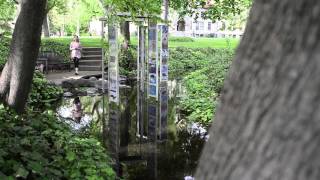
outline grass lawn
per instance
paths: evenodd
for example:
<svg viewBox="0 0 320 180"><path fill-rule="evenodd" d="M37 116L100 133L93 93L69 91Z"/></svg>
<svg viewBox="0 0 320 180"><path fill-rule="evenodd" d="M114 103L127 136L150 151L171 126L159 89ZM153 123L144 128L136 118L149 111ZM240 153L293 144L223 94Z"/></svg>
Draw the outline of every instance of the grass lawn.
<svg viewBox="0 0 320 180"><path fill-rule="evenodd" d="M101 38L99 37L82 37L81 36L80 41L82 45L82 46L87 47L101 47ZM57 42L69 45L73 38L74 37L53 37L49 38L42 38L42 40L46 40L48 39L53 40Z"/></svg>
<svg viewBox="0 0 320 180"><path fill-rule="evenodd" d="M170 37L169 40L169 47L172 48L178 47L199 48L208 48L206 47L215 48L236 48L239 43L240 40L235 38L194 38L194 42L184 42L170 41ZM89 47L101 47L101 41L100 37L81 37L80 39L82 46ZM72 39L72 37L56 37L58 38L53 37L49 38L59 42L69 45ZM132 36L131 39L132 44L137 44L137 40L138 41L136 36ZM42 39L46 41L47 38Z"/></svg>
<svg viewBox="0 0 320 180"><path fill-rule="evenodd" d="M226 38L194 38L194 41L192 42L182 42L170 41L170 36L169 39L169 48L181 47L196 48L206 48L210 47L211 48L236 48L240 40L239 39L231 38L230 39ZM132 42L133 44L137 44L137 37L132 37Z"/></svg>

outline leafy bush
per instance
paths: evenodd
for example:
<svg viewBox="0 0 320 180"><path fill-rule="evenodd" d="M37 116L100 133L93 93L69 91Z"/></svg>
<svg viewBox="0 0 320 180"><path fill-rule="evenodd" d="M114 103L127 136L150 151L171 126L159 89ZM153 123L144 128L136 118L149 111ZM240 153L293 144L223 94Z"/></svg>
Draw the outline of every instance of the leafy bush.
<svg viewBox="0 0 320 180"><path fill-rule="evenodd" d="M174 49L170 49L170 53L169 64L170 73L169 75L171 79L175 78L176 80L177 76L179 79L184 77L190 73L194 71L202 68L207 66L213 59L216 56L222 51L225 51L220 49L204 48L191 48L179 47Z"/></svg>
<svg viewBox="0 0 320 180"><path fill-rule="evenodd" d="M41 109L43 110L52 106L52 102L57 102L55 101L59 100L62 95L63 92L62 88L54 85L50 85L44 76L44 75L39 72L36 71L34 74L31 91L29 95L28 102L28 107L32 109Z"/></svg>
<svg viewBox="0 0 320 180"><path fill-rule="evenodd" d="M0 70L2 70L7 60L9 54L10 42L10 38L8 38L3 36L1 37L0 35Z"/></svg>
<svg viewBox="0 0 320 180"><path fill-rule="evenodd" d="M52 112L45 112L40 114L28 113L22 116L16 115L7 108L0 104L0 179L13 179L17 178L30 179L115 179L115 173L109 165L111 160L108 157L105 150L97 140L90 138L80 138L72 133L67 125L58 121Z"/></svg>
<svg viewBox="0 0 320 180"><path fill-rule="evenodd" d="M194 42L194 39L190 37L171 37L170 36L169 41L176 42Z"/></svg>
<svg viewBox="0 0 320 180"><path fill-rule="evenodd" d="M137 62L137 48L134 46L128 46L130 47L126 50L122 48L120 49L119 58L119 67L120 73L121 75L130 76L136 76L136 71L137 65L136 60Z"/></svg>
<svg viewBox="0 0 320 180"><path fill-rule="evenodd" d="M44 39L46 40L42 40L41 44L40 51L52 51L63 57L63 58L65 61L69 61L70 55L69 49L68 45L48 39ZM0 70L2 70L7 60L7 56L8 57L11 40L10 38L2 36L1 38L0 36Z"/></svg>
<svg viewBox="0 0 320 180"><path fill-rule="evenodd" d="M69 61L70 57L70 55L69 46L66 44L58 42L54 40L48 39L43 39L41 42L41 46L40 50L43 51L52 51L63 57L63 58L65 61Z"/></svg>
<svg viewBox="0 0 320 180"><path fill-rule="evenodd" d="M207 126L211 123L214 114L217 101L224 82L225 75L230 65L231 60L233 56L233 50L227 49L211 49L213 48L200 49L176 48L170 51L170 57L169 66L171 75L170 78L182 79L183 86L186 88L186 95L181 99L180 104L181 108L186 113L188 121L195 121Z"/></svg>

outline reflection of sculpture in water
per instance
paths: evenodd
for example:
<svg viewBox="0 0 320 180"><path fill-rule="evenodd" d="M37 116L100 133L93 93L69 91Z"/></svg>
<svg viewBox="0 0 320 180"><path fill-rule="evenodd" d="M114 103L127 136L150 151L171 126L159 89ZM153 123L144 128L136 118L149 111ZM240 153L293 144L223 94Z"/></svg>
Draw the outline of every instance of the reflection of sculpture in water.
<svg viewBox="0 0 320 180"><path fill-rule="evenodd" d="M73 108L72 112L73 118L77 123L81 123L80 122L82 115L82 107L81 102L79 97L75 97L74 100L73 104Z"/></svg>

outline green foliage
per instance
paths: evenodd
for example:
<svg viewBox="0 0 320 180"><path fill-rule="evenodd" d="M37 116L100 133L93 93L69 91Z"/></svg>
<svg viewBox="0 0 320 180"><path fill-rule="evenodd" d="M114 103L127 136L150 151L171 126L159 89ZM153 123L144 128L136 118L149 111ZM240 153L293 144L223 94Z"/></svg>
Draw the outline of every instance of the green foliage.
<svg viewBox="0 0 320 180"><path fill-rule="evenodd" d="M54 39L43 39L41 43L41 46L40 51L52 51L63 57L64 60L69 61L70 55L69 48L69 44L71 41L71 40L67 43L65 43L58 41ZM0 35L0 70L2 70L7 60L9 53L9 51L11 40L12 39L4 36L1 37Z"/></svg>
<svg viewBox="0 0 320 180"><path fill-rule="evenodd" d="M234 53L232 49L211 49L213 48L200 49L176 48L176 49L170 51L170 57L169 66L171 74L170 78L181 79L183 84L186 89L186 95L181 99L180 104L182 109L186 114L189 121L196 121L206 126L211 122L215 111L216 103L223 85L224 79Z"/></svg>
<svg viewBox="0 0 320 180"><path fill-rule="evenodd" d="M50 86L41 73L36 72L33 79L32 88L27 105L28 105L27 112L22 115L18 115L0 103L0 179L94 179L115 179L115 174L110 165L111 161L102 145L96 139L88 137L83 137L73 133L68 125L56 118L55 114L51 110L41 111L45 108L50 109L54 103L61 95L63 91L60 87Z"/></svg>
<svg viewBox="0 0 320 180"><path fill-rule="evenodd" d="M220 48L236 48L240 40L237 38L229 38L231 39L225 38L193 38L193 42L189 41L191 42L172 41L171 39L174 39L174 37L169 37L169 46L170 50L173 48L181 48L179 47L194 48L196 49L201 48L215 48L213 49ZM137 37L131 37L131 43L135 45L136 45L138 41Z"/></svg>
<svg viewBox="0 0 320 180"><path fill-rule="evenodd" d="M203 0L195 0L191 1L183 0L172 0L174 1L170 1L170 6L177 11L180 17L184 17L186 15L193 15L196 19L200 17L206 19L210 19L214 21L224 19L231 15L239 14L243 11L249 8L251 5L252 0L214 0L209 1ZM202 7L206 9L206 11L200 11L198 10Z"/></svg>
<svg viewBox="0 0 320 180"><path fill-rule="evenodd" d="M80 42L82 46L87 47L100 47L102 46L102 42L100 37L80 37ZM69 46L72 41L73 37L62 37L56 38L52 37L50 38L43 38L42 41L53 41L62 45L66 45L64 46L68 48L66 49L69 53ZM105 44L107 44L106 41Z"/></svg>
<svg viewBox="0 0 320 180"><path fill-rule="evenodd" d="M145 1L137 0L100 0L103 4L104 7L108 14L109 18L109 20L115 20L117 16L117 13L122 12L127 12L131 13L132 17L144 15L144 16L148 16L150 18L157 19L157 16L161 14L161 5L162 1L160 0L143 0Z"/></svg>
<svg viewBox="0 0 320 180"><path fill-rule="evenodd" d="M121 49L119 55L119 65L120 73L121 75L130 76L132 77L136 75L136 65L137 55L137 51L136 47L134 47L130 46L127 50L122 48Z"/></svg>
<svg viewBox="0 0 320 180"><path fill-rule="evenodd" d="M7 60L7 58L9 54L10 43L10 39L6 37L0 37L0 71L2 70Z"/></svg>
<svg viewBox="0 0 320 180"><path fill-rule="evenodd" d="M115 179L115 173L109 165L110 161L105 150L97 140L90 138L80 138L76 135L72 134L68 126L62 122L58 121L51 111L47 112L35 114L30 112L22 116L17 115L2 105L0 105L0 179L13 179L17 178L28 179Z"/></svg>
<svg viewBox="0 0 320 180"><path fill-rule="evenodd" d="M9 23L13 19L15 11L15 9L14 2L11 0L0 0L0 34L6 33L10 32L11 29Z"/></svg>
<svg viewBox="0 0 320 180"><path fill-rule="evenodd" d="M177 37L171 36L173 37L169 37L169 41L172 42L194 42L194 39L190 37Z"/></svg>
<svg viewBox="0 0 320 180"><path fill-rule="evenodd" d="M51 30L54 32L60 32L61 28L65 30L63 31L69 35L73 35L76 34L77 26L79 23L80 27L80 33L87 33L88 31L88 26L90 22L92 19L96 19L103 16L103 8L99 5L99 1L97 0L50 0L53 1L65 1L63 7L63 12L59 6L56 6L50 11L49 16L51 23Z"/></svg>
<svg viewBox="0 0 320 180"><path fill-rule="evenodd" d="M31 91L29 95L28 101L27 103L29 108L33 109L34 110L39 109L43 109L51 107L53 102L55 102L61 98L63 92L62 88L57 86L51 85L48 82L45 78L44 75L39 72L35 72L34 74Z"/></svg>
<svg viewBox="0 0 320 180"><path fill-rule="evenodd" d="M174 49L170 49L170 58L169 62L170 74L169 73L170 78L181 78L194 71L198 69L200 69L208 65L210 57L217 52L221 50L209 48L191 48L179 47Z"/></svg>
<svg viewBox="0 0 320 180"><path fill-rule="evenodd" d="M46 9L47 13L53 9L54 8L59 9L60 14L61 13L65 13L66 9L67 0L48 0L47 3L47 7Z"/></svg>
<svg viewBox="0 0 320 180"><path fill-rule="evenodd" d="M61 56L62 56L65 61L69 61L70 57L69 45L64 43L61 43L51 39L42 39L41 43L41 47L40 51L51 51L56 53ZM71 42L70 40L69 44Z"/></svg>

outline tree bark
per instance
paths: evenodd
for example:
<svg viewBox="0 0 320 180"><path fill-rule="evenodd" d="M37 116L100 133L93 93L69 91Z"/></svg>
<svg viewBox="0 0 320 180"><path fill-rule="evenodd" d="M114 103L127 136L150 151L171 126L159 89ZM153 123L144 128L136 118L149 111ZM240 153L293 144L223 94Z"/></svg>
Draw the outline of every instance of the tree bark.
<svg viewBox="0 0 320 180"><path fill-rule="evenodd" d="M124 37L124 42L122 46L123 48L127 50L129 46L130 42L130 26L129 21L125 21L121 23L120 26L121 33Z"/></svg>
<svg viewBox="0 0 320 180"><path fill-rule="evenodd" d="M204 149L196 175L197 180L287 180L320 180L320 172L320 82L320 25L319 21L320 13L320 0L256 0L253 4L245 34L239 46L228 76L226 80L214 122L210 131L210 137Z"/></svg>
<svg viewBox="0 0 320 180"><path fill-rule="evenodd" d="M43 22L43 28L44 36L46 37L50 37L50 31L48 19L48 15L46 14L44 19Z"/></svg>
<svg viewBox="0 0 320 180"><path fill-rule="evenodd" d="M168 0L163 0L163 21L164 19L165 23L169 23L166 21L168 21L169 9L169 4Z"/></svg>
<svg viewBox="0 0 320 180"><path fill-rule="evenodd" d="M25 0L21 2L21 11L17 20L13 34L11 44L8 60L1 74L0 79L0 95L4 102L8 105L13 108L18 112L22 112L24 108L30 89L32 81L35 64L39 49L41 37L41 27L45 14L46 0Z"/></svg>

